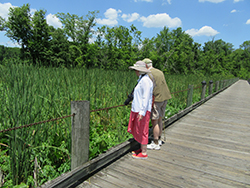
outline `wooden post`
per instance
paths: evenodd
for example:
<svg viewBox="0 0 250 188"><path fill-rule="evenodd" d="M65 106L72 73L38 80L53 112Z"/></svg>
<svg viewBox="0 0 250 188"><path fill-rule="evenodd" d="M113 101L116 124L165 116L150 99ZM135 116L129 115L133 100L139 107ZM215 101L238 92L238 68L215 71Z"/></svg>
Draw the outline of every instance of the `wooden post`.
<svg viewBox="0 0 250 188"><path fill-rule="evenodd" d="M202 86L202 91L201 96L201 100L205 98L206 88L206 81L203 81L201 82Z"/></svg>
<svg viewBox="0 0 250 188"><path fill-rule="evenodd" d="M189 85L188 88L187 102L187 107L188 107L192 105L193 93L193 85Z"/></svg>
<svg viewBox="0 0 250 188"><path fill-rule="evenodd" d="M2 187L3 183L2 185L3 179L3 173L0 167L0 187Z"/></svg>
<svg viewBox="0 0 250 188"><path fill-rule="evenodd" d="M38 185L38 166L37 157L35 157L34 166L34 179L35 187L39 186Z"/></svg>
<svg viewBox="0 0 250 188"><path fill-rule="evenodd" d="M90 112L89 107L90 109L90 105L89 101L71 101L71 113L75 115L71 117L72 125L72 130L71 137L72 135L71 158L71 170L72 170L88 161L89 157L89 130Z"/></svg>
<svg viewBox="0 0 250 188"><path fill-rule="evenodd" d="M222 89L223 87L223 80L221 80L220 83L219 89Z"/></svg>
<svg viewBox="0 0 250 188"><path fill-rule="evenodd" d="M210 96L213 92L213 81L211 79L209 82L209 94Z"/></svg>
<svg viewBox="0 0 250 188"><path fill-rule="evenodd" d="M219 81L216 81L215 86L215 91L216 93L219 89Z"/></svg>

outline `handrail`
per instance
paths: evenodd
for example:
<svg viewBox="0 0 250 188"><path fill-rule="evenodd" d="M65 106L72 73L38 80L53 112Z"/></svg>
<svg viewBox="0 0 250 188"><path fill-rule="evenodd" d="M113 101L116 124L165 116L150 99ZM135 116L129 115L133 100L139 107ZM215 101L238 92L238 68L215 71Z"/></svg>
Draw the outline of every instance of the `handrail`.
<svg viewBox="0 0 250 188"><path fill-rule="evenodd" d="M19 129L26 128L31 126L40 124L49 122L53 121L57 121L58 120L67 118L73 116L75 116L75 114L70 114L72 115L68 115L66 116L60 117L53 119L51 119L43 121L38 122L25 125L19 126L20 127L15 127L3 130L0 131L0 133L5 132L6 132Z"/></svg>

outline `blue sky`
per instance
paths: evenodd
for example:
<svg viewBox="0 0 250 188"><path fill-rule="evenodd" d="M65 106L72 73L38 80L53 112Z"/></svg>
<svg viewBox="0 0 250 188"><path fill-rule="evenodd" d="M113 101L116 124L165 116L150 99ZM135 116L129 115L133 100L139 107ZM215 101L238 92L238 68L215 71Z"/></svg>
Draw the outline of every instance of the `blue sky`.
<svg viewBox="0 0 250 188"><path fill-rule="evenodd" d="M19 6L29 3L32 11L42 9L47 11L46 17L48 24L52 25L55 27L61 27L61 23L59 21L54 15L59 12L64 13L76 14L79 16L85 16L90 11L98 10L97 26L107 25L111 27L120 25L129 27L133 24L138 30L142 32L142 39L155 37L163 28L165 26L170 28L170 30L180 27L184 31L192 36L195 42L202 44L209 41L221 39L226 42L233 44L236 50L245 41L250 40L250 0L72 0L68 1L64 0L44 0L40 1L36 0L31 0L27 1L23 0L10 0L8 1L0 0L0 16L7 19L8 15L8 9L13 6ZM11 47L16 45L5 36L3 30L0 34L0 45L3 45Z"/></svg>

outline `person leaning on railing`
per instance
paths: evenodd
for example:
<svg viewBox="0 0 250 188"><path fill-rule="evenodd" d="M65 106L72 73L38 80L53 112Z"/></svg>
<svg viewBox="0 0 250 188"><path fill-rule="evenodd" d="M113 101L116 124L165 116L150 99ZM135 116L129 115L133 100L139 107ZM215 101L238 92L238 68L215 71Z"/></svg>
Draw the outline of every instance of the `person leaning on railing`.
<svg viewBox="0 0 250 188"><path fill-rule="evenodd" d="M161 138L163 125L162 127L162 119L165 115L165 111L167 103L167 100L172 98L168 87L166 81L165 77L162 71L153 67L152 61L148 58L141 60L146 63L148 70L150 70L152 75L153 75L155 82L155 86L153 91L154 101L152 108L151 115L151 121L153 129L153 132L154 138L151 143L147 145L147 149L152 149L159 150L162 143Z"/></svg>
<svg viewBox="0 0 250 188"><path fill-rule="evenodd" d="M147 154L148 134L150 117L152 105L153 87L153 83L149 77L146 73L147 73L151 72L146 68L146 64L142 61L138 61L133 65L135 66L130 66L129 69L131 69L135 70L136 75L139 77L138 82L133 91L133 99L131 109L129 122L127 131L131 134L132 134L135 140L141 144L141 148L137 151L133 151L132 157L136 159L147 159L148 155Z"/></svg>

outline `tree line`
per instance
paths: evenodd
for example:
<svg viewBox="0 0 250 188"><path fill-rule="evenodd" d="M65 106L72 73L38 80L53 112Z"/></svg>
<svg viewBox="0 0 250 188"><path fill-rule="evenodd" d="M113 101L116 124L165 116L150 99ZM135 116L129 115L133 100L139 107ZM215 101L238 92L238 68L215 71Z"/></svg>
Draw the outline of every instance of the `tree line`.
<svg viewBox="0 0 250 188"><path fill-rule="evenodd" d="M20 49L17 47L11 48L13 47L5 47L4 45L0 45L0 65L1 63L4 59L19 58L20 56Z"/></svg>
<svg viewBox="0 0 250 188"><path fill-rule="evenodd" d="M62 28L55 28L47 24L45 14L46 10L37 10L32 16L29 3L22 6L9 8L9 16L6 20L0 17L0 30L5 31L7 36L13 41L17 43L21 46L19 54L19 58L35 65L59 67L73 67L96 68L119 70L125 70L136 61L147 57L153 60L154 66L162 70L167 74L206 74L210 75L219 74L231 74L237 77L246 79L250 77L250 41L246 41L241 45L239 49L234 49L232 44L219 39L205 42L203 46L192 39L192 37L184 32L181 27L171 30L165 26L155 37L142 39L141 36L142 32L132 25L128 28L120 25L112 27L106 26L96 27L96 19L98 15L98 11L89 12L86 16L80 16L73 14L57 13L56 15L62 23ZM10 57L5 55L1 46L0 57Z"/></svg>

